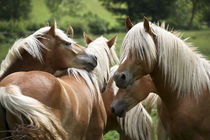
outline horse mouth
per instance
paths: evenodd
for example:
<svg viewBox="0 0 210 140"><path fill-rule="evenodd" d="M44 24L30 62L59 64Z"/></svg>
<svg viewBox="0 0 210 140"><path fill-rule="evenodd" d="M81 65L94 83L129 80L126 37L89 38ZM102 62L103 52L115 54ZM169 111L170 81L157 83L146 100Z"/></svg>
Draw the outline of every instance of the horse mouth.
<svg viewBox="0 0 210 140"><path fill-rule="evenodd" d="M95 70L93 69L97 66L97 62L95 63L88 63L87 66L86 65L84 69L89 72L90 71Z"/></svg>
<svg viewBox="0 0 210 140"><path fill-rule="evenodd" d="M124 117L125 116L127 111L127 106L128 108L127 104L125 104L118 100L114 100L116 101L113 101L111 106L110 109L113 114L119 117Z"/></svg>

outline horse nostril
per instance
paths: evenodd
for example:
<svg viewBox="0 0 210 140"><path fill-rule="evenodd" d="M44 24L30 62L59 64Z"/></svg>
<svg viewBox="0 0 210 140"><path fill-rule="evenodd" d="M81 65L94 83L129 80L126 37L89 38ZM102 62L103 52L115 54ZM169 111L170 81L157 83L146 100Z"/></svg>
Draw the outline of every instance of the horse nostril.
<svg viewBox="0 0 210 140"><path fill-rule="evenodd" d="M113 113L114 115L115 111L114 107L112 107L110 108L112 113Z"/></svg>
<svg viewBox="0 0 210 140"><path fill-rule="evenodd" d="M96 67L97 65L97 60L96 60L93 66Z"/></svg>
<svg viewBox="0 0 210 140"><path fill-rule="evenodd" d="M125 80L126 79L126 75L123 73L122 73L120 78L122 79L120 80Z"/></svg>
<svg viewBox="0 0 210 140"><path fill-rule="evenodd" d="M97 62L97 56L94 56L94 58Z"/></svg>

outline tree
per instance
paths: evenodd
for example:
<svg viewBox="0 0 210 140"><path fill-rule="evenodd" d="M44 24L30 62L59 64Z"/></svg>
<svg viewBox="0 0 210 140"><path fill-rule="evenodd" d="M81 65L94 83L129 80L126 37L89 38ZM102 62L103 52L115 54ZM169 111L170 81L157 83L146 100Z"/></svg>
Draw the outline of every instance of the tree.
<svg viewBox="0 0 210 140"><path fill-rule="evenodd" d="M193 21L195 16L198 12L203 12L203 14L209 16L208 12L209 14L209 11L210 1L208 0L190 0L192 4L191 16L188 26L190 29L193 25ZM208 19L208 18L209 17L205 18Z"/></svg>
<svg viewBox="0 0 210 140"><path fill-rule="evenodd" d="M0 6L1 4L0 13L0 19L3 20L8 20L13 19L17 20L21 18L28 18L28 16L31 10L31 0L0 0Z"/></svg>
<svg viewBox="0 0 210 140"><path fill-rule="evenodd" d="M131 17L131 19L138 19L138 20L143 18L143 16L146 16L151 17L152 21L158 21L156 20L166 19L170 14L173 9L174 4L176 0L101 0L106 7L114 12L114 13L118 13L126 15ZM125 6L122 6L123 5Z"/></svg>

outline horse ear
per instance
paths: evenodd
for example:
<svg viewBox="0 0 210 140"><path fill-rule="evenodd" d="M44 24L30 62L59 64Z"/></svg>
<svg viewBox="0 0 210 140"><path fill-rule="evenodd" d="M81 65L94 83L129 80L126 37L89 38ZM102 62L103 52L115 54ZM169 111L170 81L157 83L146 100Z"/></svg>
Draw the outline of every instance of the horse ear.
<svg viewBox="0 0 210 140"><path fill-rule="evenodd" d="M49 26L49 22L46 22L45 26L48 27Z"/></svg>
<svg viewBox="0 0 210 140"><path fill-rule="evenodd" d="M87 45L91 43L92 42L94 41L84 32L83 35Z"/></svg>
<svg viewBox="0 0 210 140"><path fill-rule="evenodd" d="M111 48L113 46L116 41L117 35L114 36L114 37L107 42L108 47Z"/></svg>
<svg viewBox="0 0 210 140"><path fill-rule="evenodd" d="M148 19L144 16L144 27L146 32L150 34L151 32L151 30Z"/></svg>
<svg viewBox="0 0 210 140"><path fill-rule="evenodd" d="M71 38L73 38L74 34L74 30L73 30L72 26L69 26L67 31L67 35Z"/></svg>
<svg viewBox="0 0 210 140"><path fill-rule="evenodd" d="M125 21L126 32L127 31L128 31L134 26L129 17L128 15Z"/></svg>
<svg viewBox="0 0 210 140"><path fill-rule="evenodd" d="M151 35L156 45L157 42L156 37L156 36L152 31L150 27L148 19L145 17L144 18L144 25L145 31Z"/></svg>
<svg viewBox="0 0 210 140"><path fill-rule="evenodd" d="M48 33L54 36L56 35L55 31L56 27L56 21L54 21L54 22L50 29Z"/></svg>

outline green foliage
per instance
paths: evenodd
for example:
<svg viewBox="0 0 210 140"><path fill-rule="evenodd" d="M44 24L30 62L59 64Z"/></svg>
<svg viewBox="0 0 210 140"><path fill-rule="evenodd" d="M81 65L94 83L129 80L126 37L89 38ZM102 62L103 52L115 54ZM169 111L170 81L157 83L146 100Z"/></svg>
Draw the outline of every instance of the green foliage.
<svg viewBox="0 0 210 140"><path fill-rule="evenodd" d="M205 6L204 4L202 8L203 9L202 14L202 18L206 23L207 21L207 23L210 27L210 1L208 0L206 0Z"/></svg>
<svg viewBox="0 0 210 140"><path fill-rule="evenodd" d="M77 21L66 22L65 25L65 29L63 30L66 30L70 24L73 28L75 37L76 36L80 36L84 33L82 32L88 32L89 28L88 30L88 27L86 23L85 25L83 20L78 21L80 20L75 20Z"/></svg>
<svg viewBox="0 0 210 140"><path fill-rule="evenodd" d="M173 26L175 27L187 29L198 29L203 28L203 27L202 23L206 23L206 20L210 25L210 1L208 0L154 0L107 0L101 0L106 7L106 8L116 14L125 15L123 18L124 20L125 16L130 16L133 22L136 22L144 18L142 16L146 16L153 22L165 20Z"/></svg>
<svg viewBox="0 0 210 140"><path fill-rule="evenodd" d="M119 140L119 134L115 131L112 131L108 132L108 133L104 135L104 140Z"/></svg>
<svg viewBox="0 0 210 140"><path fill-rule="evenodd" d="M51 13L47 6L46 7L45 0L31 0L32 6L32 10L29 16L30 22L35 23L40 23L45 24L51 16Z"/></svg>
<svg viewBox="0 0 210 140"><path fill-rule="evenodd" d="M1 4L0 13L0 19L3 20L9 20L13 19L18 20L22 18L22 19L27 18L28 18L29 12L30 14L31 6L31 0L0 0L0 6Z"/></svg>
<svg viewBox="0 0 210 140"><path fill-rule="evenodd" d="M92 15L94 16L90 16L88 23L88 26L91 33L96 34L102 34L106 33L108 29L107 30L108 24L108 23L96 15Z"/></svg>
<svg viewBox="0 0 210 140"><path fill-rule="evenodd" d="M70 16L74 17L82 15L81 14L81 12L80 12L83 7L83 6L80 0L79 1L77 0L45 0L47 1L47 5L50 10L52 13L52 18L54 18L58 20L60 20L62 17L67 15Z"/></svg>
<svg viewBox="0 0 210 140"><path fill-rule="evenodd" d="M18 38L23 36L26 35L26 31L24 23L22 23L15 21L11 20L9 21L1 21L0 24L0 31L4 36L4 37L9 39L12 38Z"/></svg>
<svg viewBox="0 0 210 140"><path fill-rule="evenodd" d="M189 3L189 0L177 0L175 3L173 10L171 14L173 15L166 19L166 23L168 23L171 27L178 28L186 28L188 23L189 22L191 13L192 5L193 4Z"/></svg>
<svg viewBox="0 0 210 140"><path fill-rule="evenodd" d="M39 29L40 28L45 26L45 23L40 23L28 22L30 23L25 23L28 25L24 28L26 28L26 30L31 31L35 31Z"/></svg>
<svg viewBox="0 0 210 140"><path fill-rule="evenodd" d="M144 15L145 16L153 18L152 19L152 21L156 21L158 20L167 18L170 14L173 9L174 4L175 0L136 0L111 0L107 1L105 0L101 0L105 5L114 12L124 14L131 17L131 19L136 20L142 19ZM118 6L120 7L115 7L112 3L116 4L121 3L121 4L125 4L127 8L125 10L125 7L121 7L121 5ZM114 6L112 7L110 8L110 6Z"/></svg>
<svg viewBox="0 0 210 140"><path fill-rule="evenodd" d="M55 12L58 8L60 4L63 0L45 0L46 4L51 12Z"/></svg>

